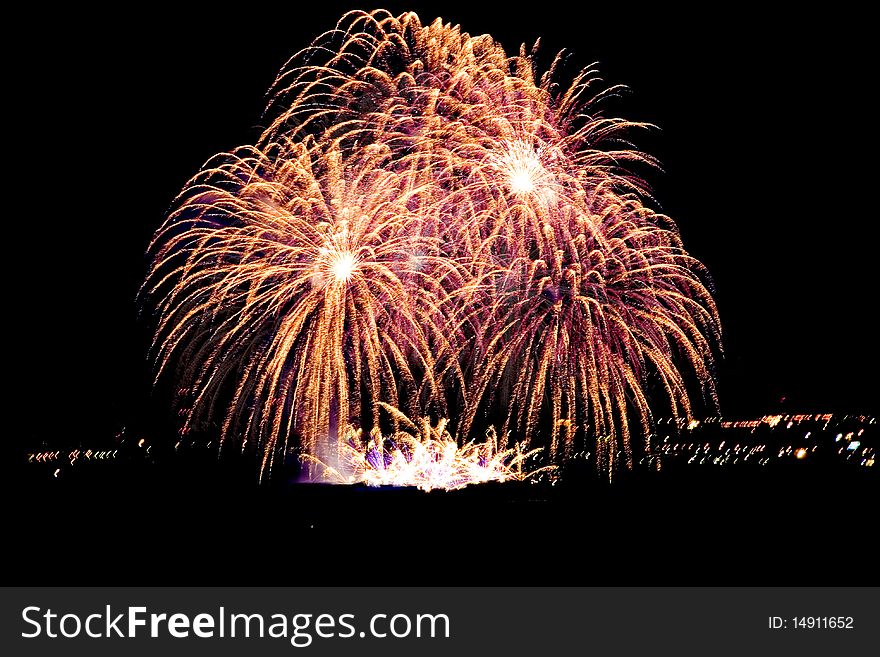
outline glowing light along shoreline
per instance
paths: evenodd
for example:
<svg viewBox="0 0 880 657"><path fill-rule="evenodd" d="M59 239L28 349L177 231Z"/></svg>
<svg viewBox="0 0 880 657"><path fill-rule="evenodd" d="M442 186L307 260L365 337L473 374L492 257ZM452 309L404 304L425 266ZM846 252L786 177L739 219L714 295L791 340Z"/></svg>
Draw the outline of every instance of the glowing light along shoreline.
<svg viewBox="0 0 880 657"><path fill-rule="evenodd" d="M340 445L336 468L311 455L303 457L317 471L311 480L342 484L364 483L369 486L413 486L426 491L437 489L452 490L479 483L534 480L544 473L553 472L553 466L537 467L532 460L540 454L540 449L524 451L519 443L510 449L500 449L496 432L490 428L484 442L459 445L448 431L446 419L433 425L427 417L416 424L404 418L405 428L384 437L379 430L374 428L365 440L362 430L349 426Z"/></svg>
<svg viewBox="0 0 880 657"><path fill-rule="evenodd" d="M424 26L416 15L352 12L288 62L273 82L259 142L213 157L183 189L149 249L153 263L143 290L156 318L154 349L158 376L175 369L184 432L220 429L224 446L259 450L264 477L292 443L318 463L350 448L345 427L381 428L380 411L386 404L410 418L455 416L443 426L467 463L471 437L498 425L498 450L544 448L549 462L562 462L581 449L595 449L598 467L610 476L618 467L632 467L640 436L649 436L655 412L690 419L694 390L716 405L712 360L720 345L720 325L704 267L683 249L673 220L648 208L648 187L631 169L654 161L630 146L628 133L642 125L602 114L602 107L619 89L600 89L593 68L576 74L570 87L561 84L566 62L560 55L542 75L525 47L512 57L488 35L473 37L439 19ZM426 451L442 461L446 448L436 444ZM419 451L413 443L400 454Z"/></svg>

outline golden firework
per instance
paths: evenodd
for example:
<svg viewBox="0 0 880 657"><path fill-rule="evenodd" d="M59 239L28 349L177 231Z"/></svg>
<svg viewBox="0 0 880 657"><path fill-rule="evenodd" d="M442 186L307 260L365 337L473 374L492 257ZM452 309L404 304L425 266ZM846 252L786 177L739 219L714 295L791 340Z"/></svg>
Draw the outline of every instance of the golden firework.
<svg viewBox="0 0 880 657"><path fill-rule="evenodd" d="M221 432L261 446L264 472L281 449L295 442L313 463L329 463L352 445L349 425L379 431L381 403L400 408L411 418L456 412L449 439L463 445L496 421L515 444L545 448L559 461L581 445L595 442L599 465L610 474L620 462L632 466L633 435L649 435L653 407L688 417L692 409L687 372L713 402L712 359L720 338L719 320L702 265L683 250L674 222L649 208L646 184L631 172L631 163L652 164L625 137L639 124L602 115L602 102L618 88L598 89L594 68L580 72L567 88L558 83L566 60L561 56L540 76L527 49L511 57L488 35L473 37L439 20L423 26L415 14L352 12L286 64L271 88L265 130L256 145L216 157L186 186L155 241L148 290L158 301L157 357L162 369L179 362L193 401L185 410L187 428L215 415L220 398L230 397Z"/></svg>

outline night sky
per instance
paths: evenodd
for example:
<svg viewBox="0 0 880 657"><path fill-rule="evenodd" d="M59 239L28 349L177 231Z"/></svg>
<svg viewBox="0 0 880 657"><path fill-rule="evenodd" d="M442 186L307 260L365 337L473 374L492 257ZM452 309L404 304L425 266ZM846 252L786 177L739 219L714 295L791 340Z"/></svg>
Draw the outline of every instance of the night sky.
<svg viewBox="0 0 880 657"><path fill-rule="evenodd" d="M876 108L867 102L875 76L869 65L868 20L835 4L832 13L784 13L765 4L721 10L639 10L623 3L583 3L577 10L557 8L552 2L535 2L527 14L483 4L384 3L390 10L415 9L425 23L439 14L473 34L490 32L511 52L541 36L545 56L566 46L580 66L597 61L608 84L626 83L632 92L608 112L658 125L662 130L635 135L638 145L661 160L664 170L649 176L662 210L677 220L686 248L710 267L724 330L725 357L718 368L722 413L732 415L780 410L876 411L877 324L867 316L876 303L876 186L867 166ZM144 250L177 191L210 155L255 140L266 89L286 59L335 22L345 9L374 7L323 2L309 14L286 2L283 11L244 3L232 14L206 5L202 11L105 14L80 8L21 19L26 46L8 66L19 116L9 129L24 145L8 155L25 184L5 191L22 208L5 218L13 233L5 244L15 307L6 316L24 339L8 342L14 364L14 414L25 437L40 439L60 432L79 436L145 422L162 402L150 402L146 328L137 316L136 294L146 269Z"/></svg>

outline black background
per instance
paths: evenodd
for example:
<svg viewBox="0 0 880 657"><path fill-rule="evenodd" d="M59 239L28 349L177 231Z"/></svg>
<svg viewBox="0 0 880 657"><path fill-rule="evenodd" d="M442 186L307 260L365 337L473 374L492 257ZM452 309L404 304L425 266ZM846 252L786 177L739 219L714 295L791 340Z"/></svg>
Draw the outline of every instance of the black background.
<svg viewBox="0 0 880 657"><path fill-rule="evenodd" d="M876 412L876 240L876 191L872 167L875 109L868 101L875 79L867 17L840 3L821 10L775 8L770 3L644 8L625 3L415 3L384 3L394 12L412 8L427 22L439 14L473 34L489 32L511 51L541 36L546 55L567 47L584 67L597 60L607 84L626 83L632 92L609 110L624 117L656 124L661 129L636 136L640 147L659 158L665 170L650 177L662 210L677 220L687 249L707 264L714 278L724 333L725 356L718 369L722 413L734 416L785 410ZM7 343L12 362L10 414L15 444L76 444L120 429L167 423L169 399L151 395L147 329L138 318L136 295L146 269L145 248L176 193L210 155L256 139L266 90L287 58L337 21L352 4L325 2L188 7L32 9L8 23L20 44L6 62L15 116L6 123L14 145L6 155L15 173L5 191L13 211L6 213L7 323L21 334ZM179 509L174 530L218 521L219 510L207 518L198 510L229 503L226 494ZM141 528L154 551L170 538L163 509ZM714 537L748 554L758 536L738 536L718 524ZM572 509L560 507L551 517L533 509L531 518L550 535ZM691 493L683 486L666 498L685 506ZM83 499L101 502L115 492L95 489ZM626 535L617 545L643 540L646 534ZM423 520L418 537L431 537L429 522ZM311 528L307 513L296 520L300 528ZM767 509L762 522L772 526L776 517ZM813 540L831 525L810 528ZM504 572L482 573L498 584ZM677 530L691 522L681 513ZM515 507L502 516L516 522ZM257 521L241 530L259 532ZM457 550L454 535L443 544ZM769 560L758 573L774 571ZM367 510L373 499L352 507Z"/></svg>

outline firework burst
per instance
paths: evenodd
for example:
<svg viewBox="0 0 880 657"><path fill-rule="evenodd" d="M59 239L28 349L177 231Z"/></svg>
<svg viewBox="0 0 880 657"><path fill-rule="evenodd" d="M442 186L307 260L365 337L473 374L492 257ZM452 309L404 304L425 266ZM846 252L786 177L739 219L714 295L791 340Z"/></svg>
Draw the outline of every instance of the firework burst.
<svg viewBox="0 0 880 657"><path fill-rule="evenodd" d="M231 399L220 428L225 439L260 446L264 470L293 441L312 465L348 478L455 487L467 479L506 478L511 449L546 447L551 458L562 461L575 448L595 441L599 465L610 474L620 462L632 465L633 436L649 434L654 406L687 417L691 408L687 372L713 401L712 360L721 329L702 265L683 250L673 221L647 208L647 187L629 165L653 161L630 146L625 136L640 124L603 116L599 108L618 88L599 90L593 68L579 73L567 89L558 84L563 56L540 76L525 48L511 58L490 36L473 37L439 20L424 26L414 14L352 12L287 63L271 88L264 132L256 145L214 158L188 183L153 243L153 266L145 287L157 310L156 353L160 372L176 362L191 398L185 406L186 430L217 417L220 400ZM423 430L402 417L441 416L453 410L454 421ZM380 410L386 403L405 412L392 415L391 442L380 439ZM499 421L502 435L490 448L468 440ZM465 469L447 479L435 474L453 462ZM490 463L498 477L463 466ZM344 459L347 474L326 465ZM356 427L372 428L365 441Z"/></svg>
<svg viewBox="0 0 880 657"><path fill-rule="evenodd" d="M304 460L313 466L313 481L348 484L363 483L369 486L415 486L426 491L434 489L452 490L479 483L534 480L554 470L553 466L539 466L535 464L541 449L525 450L519 442L511 448L503 449L494 429L490 428L484 441L460 444L448 431L448 420L442 419L434 425L427 416L416 424L392 407L383 405L390 413L399 429L389 435L383 435L378 427L374 427L367 438L363 438L363 430L349 425L337 450L335 467L318 458L307 455Z"/></svg>
<svg viewBox="0 0 880 657"><path fill-rule="evenodd" d="M379 149L366 150L358 161L345 165L336 153L285 143L259 149L247 148L215 158L188 184L155 241L149 293L162 296L157 346L160 371L172 362L183 363L182 376L196 394L187 413L186 431L215 416L215 403L225 388L231 389L232 401L221 425L224 437L237 434L262 446L265 469L293 435L308 453L326 454L346 424L363 416L376 421L379 400L393 402L413 413L444 410L444 396L435 377L455 355L440 322L448 288L460 289L465 282L454 261L439 256L437 241L421 231L420 190L411 173L392 173L381 167L386 155Z"/></svg>

